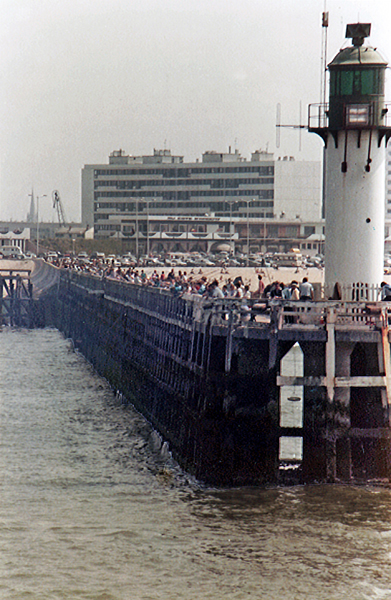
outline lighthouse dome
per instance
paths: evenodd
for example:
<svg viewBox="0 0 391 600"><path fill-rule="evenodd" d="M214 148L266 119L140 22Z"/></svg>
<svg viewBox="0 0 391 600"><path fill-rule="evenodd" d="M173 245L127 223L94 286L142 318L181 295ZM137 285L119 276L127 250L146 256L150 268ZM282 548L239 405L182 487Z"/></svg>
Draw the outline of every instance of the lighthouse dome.
<svg viewBox="0 0 391 600"><path fill-rule="evenodd" d="M352 46L343 49L337 54L328 66L331 69L335 67L350 67L359 65L364 67L367 66L381 66L386 67L388 63L383 58L376 48L360 46Z"/></svg>

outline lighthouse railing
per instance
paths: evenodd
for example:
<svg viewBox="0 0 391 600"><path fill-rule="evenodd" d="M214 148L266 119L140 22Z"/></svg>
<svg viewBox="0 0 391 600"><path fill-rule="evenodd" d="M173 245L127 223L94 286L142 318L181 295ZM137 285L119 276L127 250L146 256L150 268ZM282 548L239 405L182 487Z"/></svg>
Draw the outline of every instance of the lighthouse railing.
<svg viewBox="0 0 391 600"><path fill-rule="evenodd" d="M308 129L311 130L327 129L329 126L329 103L316 103L308 105ZM381 129L385 128L389 129L391 126L391 103L386 103L382 100L372 100L370 101L372 119L369 128L377 127ZM368 124L363 126L364 129L368 128ZM356 128L358 125L356 122Z"/></svg>
<svg viewBox="0 0 391 600"><path fill-rule="evenodd" d="M320 104L310 104L308 107L308 129L324 129L328 127L328 111L329 105L324 103Z"/></svg>

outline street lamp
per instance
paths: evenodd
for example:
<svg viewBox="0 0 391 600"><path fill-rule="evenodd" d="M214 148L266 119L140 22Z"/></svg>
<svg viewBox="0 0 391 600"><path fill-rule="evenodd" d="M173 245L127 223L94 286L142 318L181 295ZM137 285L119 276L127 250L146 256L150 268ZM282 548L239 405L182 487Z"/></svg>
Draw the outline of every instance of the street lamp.
<svg viewBox="0 0 391 600"><path fill-rule="evenodd" d="M150 250L149 228L149 203L155 201L155 198L150 199L146 200L147 204L147 258L149 258Z"/></svg>
<svg viewBox="0 0 391 600"><path fill-rule="evenodd" d="M37 196L37 236L36 243L37 257L39 257L39 224L40 220L39 213L39 198L47 197L46 193L45 195Z"/></svg>
<svg viewBox="0 0 391 600"><path fill-rule="evenodd" d="M137 198L135 199L136 203L136 254L137 264L138 266L139 254L139 231L138 212L138 205L139 199Z"/></svg>
<svg viewBox="0 0 391 600"><path fill-rule="evenodd" d="M232 239L232 206L238 202L235 200L226 200L226 203L228 203L230 207L230 234L229 238L230 244L230 252L231 256L233 254Z"/></svg>
<svg viewBox="0 0 391 600"><path fill-rule="evenodd" d="M246 265L248 268L249 260L249 204L254 201L255 201L254 197L253 199L247 199L245 200L247 204L247 250L246 261Z"/></svg>

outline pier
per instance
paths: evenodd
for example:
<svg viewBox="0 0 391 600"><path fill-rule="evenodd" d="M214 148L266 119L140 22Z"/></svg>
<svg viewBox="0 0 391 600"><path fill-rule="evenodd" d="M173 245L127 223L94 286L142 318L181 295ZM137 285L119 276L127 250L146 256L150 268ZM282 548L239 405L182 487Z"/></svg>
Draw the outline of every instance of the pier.
<svg viewBox="0 0 391 600"><path fill-rule="evenodd" d="M99 373L107 379L122 400L132 402L159 431L182 466L204 481L224 485L265 484L287 482L343 482L388 481L391 473L390 456L390 358L389 305L381 302L336 300L309 302L273 300L266 305L257 300L220 299L214 300L194 295L176 295L167 290L106 279L70 271L62 271L56 293L46 304L47 318L69 337ZM281 418L282 403L299 400L302 408L301 423L287 426ZM284 372L283 362L297 343L302 355L302 371L293 375ZM287 457L283 449L285 442L292 442L301 448L299 455Z"/></svg>

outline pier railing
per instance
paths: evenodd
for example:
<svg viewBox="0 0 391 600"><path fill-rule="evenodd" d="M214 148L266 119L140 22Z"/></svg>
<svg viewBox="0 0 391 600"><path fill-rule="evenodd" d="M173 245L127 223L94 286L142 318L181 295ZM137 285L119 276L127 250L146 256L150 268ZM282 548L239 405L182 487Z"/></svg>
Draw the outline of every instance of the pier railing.
<svg viewBox="0 0 391 600"><path fill-rule="evenodd" d="M145 312L150 312L160 316L166 319L175 320L184 323L189 323L193 317L194 306L200 303L201 297L195 297L195 302L188 302L184 297L174 294L167 289L123 282L123 281L93 276L87 274L69 271L63 271L61 274L62 285L66 287L71 286L75 286L87 294L101 295L108 299L112 299L125 305L132 305L139 308Z"/></svg>
<svg viewBox="0 0 391 600"><path fill-rule="evenodd" d="M389 314L391 310L391 303L381 302L334 301L334 300L312 302L275 300L270 303L270 318L271 322L275 323L279 329L286 327L298 326L303 327L323 327L332 321L336 326L360 328L372 328L383 327L388 324Z"/></svg>
<svg viewBox="0 0 391 600"><path fill-rule="evenodd" d="M245 327L267 327L271 325L277 329L297 327L323 328L332 318L336 325L373 328L388 323L388 314L391 310L391 303L365 299L379 296L376 286L371 286L371 294L367 294L369 287L362 288L352 287L351 294L358 299L346 300L291 301L291 300L254 298L250 299L230 298L206 298L196 294L176 294L166 288L153 287L145 285L127 283L111 279L96 277L87 274L63 270L60 277L64 286L74 285L88 294L100 294L106 298L139 307L143 312L151 312L164 318L188 324L194 321L203 322L221 326L232 324ZM366 297L361 297L365 291Z"/></svg>
<svg viewBox="0 0 391 600"><path fill-rule="evenodd" d="M340 299L347 301L354 301L359 302L363 301L376 302L381 299L381 292L382 290L381 285L377 284L360 283L339 285L339 284L324 286L322 294L323 299L335 300Z"/></svg>

